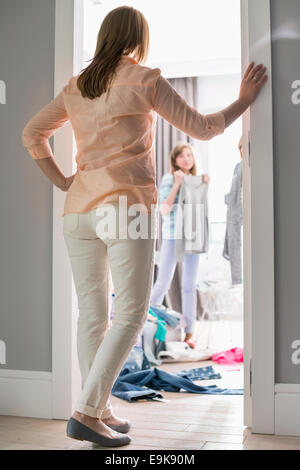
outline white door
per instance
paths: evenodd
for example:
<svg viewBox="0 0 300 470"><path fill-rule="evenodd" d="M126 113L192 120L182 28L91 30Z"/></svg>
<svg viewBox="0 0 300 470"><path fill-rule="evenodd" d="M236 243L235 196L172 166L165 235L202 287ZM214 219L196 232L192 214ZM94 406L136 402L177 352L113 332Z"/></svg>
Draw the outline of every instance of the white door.
<svg viewBox="0 0 300 470"><path fill-rule="evenodd" d="M268 80L261 91L258 98L243 116L243 158L244 244L244 361L245 368L244 383L245 392L244 399L244 424L252 428L253 433L274 434L274 389L275 385L274 366L274 234L273 207L273 155L271 45L270 0L241 0L242 62L242 72L244 72L250 62L254 60L255 64L263 63L267 68Z"/></svg>

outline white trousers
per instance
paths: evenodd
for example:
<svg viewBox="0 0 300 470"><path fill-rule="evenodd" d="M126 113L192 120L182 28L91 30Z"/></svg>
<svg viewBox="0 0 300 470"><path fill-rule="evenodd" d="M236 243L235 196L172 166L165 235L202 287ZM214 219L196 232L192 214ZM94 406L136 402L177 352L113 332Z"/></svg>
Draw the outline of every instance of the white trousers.
<svg viewBox="0 0 300 470"><path fill-rule="evenodd" d="M112 407L109 399L112 387L123 365L136 342L146 320L150 301L150 294L153 282L155 241L157 233L157 205L151 213L142 214L143 219L148 225L149 229L147 238L136 238L120 236L120 231L107 237L101 236L96 226L100 219L96 209L83 213L69 213L63 217L63 233L69 256L78 302L77 339L77 350L82 382L81 392L75 408L79 412L94 417L106 418L112 414ZM113 323L109 329L110 289L110 272L115 292ZM137 216L127 215L127 225ZM113 203L117 214L120 210L118 204Z"/></svg>

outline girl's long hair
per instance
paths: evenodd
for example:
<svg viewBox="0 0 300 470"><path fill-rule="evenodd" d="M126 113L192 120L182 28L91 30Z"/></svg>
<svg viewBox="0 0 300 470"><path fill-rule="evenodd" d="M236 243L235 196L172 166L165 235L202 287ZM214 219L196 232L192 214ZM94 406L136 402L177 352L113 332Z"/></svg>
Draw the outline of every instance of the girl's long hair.
<svg viewBox="0 0 300 470"><path fill-rule="evenodd" d="M98 32L96 50L92 61L80 74L77 80L77 86L83 97L87 97L92 100L100 96L107 91L115 75L115 70L119 62L122 55L130 55L138 62L144 62L147 58L149 50L149 26L143 14L138 10L132 7L126 6L120 6L110 11L105 17Z"/></svg>
<svg viewBox="0 0 300 470"><path fill-rule="evenodd" d="M170 171L172 174L176 171L180 169L176 164L176 159L181 153L184 148L188 148L192 154L194 163L192 168L189 170L191 175L196 175L197 173L196 161L194 149L193 149L192 145L186 142L179 142L172 150L169 157Z"/></svg>

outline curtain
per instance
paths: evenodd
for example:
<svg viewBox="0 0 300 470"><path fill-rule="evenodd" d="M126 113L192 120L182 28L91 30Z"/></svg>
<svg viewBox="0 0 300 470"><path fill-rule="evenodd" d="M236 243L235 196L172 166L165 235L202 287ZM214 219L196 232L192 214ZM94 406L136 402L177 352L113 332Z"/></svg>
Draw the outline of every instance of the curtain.
<svg viewBox="0 0 300 470"><path fill-rule="evenodd" d="M193 138L185 134L158 115L157 114L156 135L155 149L156 157L156 183L158 188L162 177L165 173L170 171L169 162L169 155L171 151L179 141L188 142L196 148L197 144ZM183 78L173 78L168 80L173 87L187 103L197 109L198 107L198 81L197 77L185 77ZM181 313L181 294L182 262L177 264L169 291L166 295L163 304ZM161 223L162 219L159 215L159 223L158 238L156 244L156 250L159 250L161 245ZM199 293L197 293L197 319L201 316L202 310ZM158 266L155 266L154 280L156 280Z"/></svg>
<svg viewBox="0 0 300 470"><path fill-rule="evenodd" d="M155 146L156 152L156 162L157 184L158 186L163 175L163 174L169 171L169 155L173 147L180 141L184 141L190 143L191 145L195 145L194 139L173 126L166 121L161 116L157 115L156 140ZM178 78L168 79L169 82L173 87L185 100L189 105L195 107L197 110L198 104L198 82L197 77L188 77L184 78Z"/></svg>

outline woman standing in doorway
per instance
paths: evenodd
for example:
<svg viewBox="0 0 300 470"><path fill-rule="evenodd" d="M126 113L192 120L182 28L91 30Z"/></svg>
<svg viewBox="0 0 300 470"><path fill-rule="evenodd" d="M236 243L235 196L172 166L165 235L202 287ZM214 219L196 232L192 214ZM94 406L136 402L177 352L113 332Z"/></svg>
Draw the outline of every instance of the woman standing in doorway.
<svg viewBox="0 0 300 470"><path fill-rule="evenodd" d="M120 197L126 197L129 208L137 203L144 208L149 221L156 212L157 194L155 179L154 133L157 113L176 127L194 138L208 140L219 134L242 114L255 99L266 79L264 67L251 63L245 72L237 100L222 111L203 116L194 108L190 107L161 74L161 70L141 65L148 55L149 39L148 23L141 12L131 7L123 6L110 11L103 20L98 34L96 50L92 61L79 75L71 77L58 95L28 122L22 133L23 143L41 169L58 188L67 192L64 206L63 231L71 265L78 301L79 312L77 334L78 357L82 376L82 389L73 414L67 425L67 434L76 439L86 440L106 446L121 446L131 441L126 434L130 426L129 421L115 416L109 400L112 387L147 318L153 277L154 237L136 238L115 236L105 237L97 231L97 209L111 204L118 214ZM71 122L77 145L77 173L65 178L56 164L48 139L67 122ZM109 267L115 291L114 316L112 326L108 330L109 312ZM114 224L115 219L112 214L110 221Z"/></svg>
<svg viewBox="0 0 300 470"><path fill-rule="evenodd" d="M192 146L187 143L180 143L172 149L170 156L170 172L164 174L159 187L159 193L160 211L163 217L162 230L162 243L160 249L160 258L158 275L151 294L150 303L154 305L158 305L162 304L164 298L171 284L174 274L176 266L175 251L175 221L179 190L183 181L185 174L197 175L196 162ZM182 310L183 318L185 322L185 336L184 340L191 348L195 348L195 344L192 339L196 317L196 308L197 304L196 291L198 278L197 276L200 258L200 254L196 253L185 253L183 261L182 284L181 288ZM209 184L209 179L208 175L203 175L203 182Z"/></svg>

